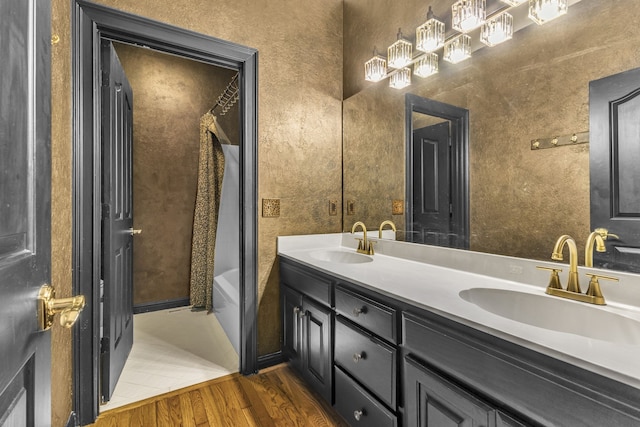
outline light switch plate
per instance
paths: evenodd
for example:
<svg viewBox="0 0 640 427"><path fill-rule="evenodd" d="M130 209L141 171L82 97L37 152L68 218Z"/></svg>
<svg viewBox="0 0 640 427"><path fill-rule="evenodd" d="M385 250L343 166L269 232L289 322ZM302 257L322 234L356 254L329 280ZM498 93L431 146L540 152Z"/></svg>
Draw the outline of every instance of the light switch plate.
<svg viewBox="0 0 640 427"><path fill-rule="evenodd" d="M329 215L332 216L337 216L337 200L330 200L329 203Z"/></svg>
<svg viewBox="0 0 640 427"><path fill-rule="evenodd" d="M352 200L347 200L346 205L346 214L349 215L354 215L355 213L355 202Z"/></svg>

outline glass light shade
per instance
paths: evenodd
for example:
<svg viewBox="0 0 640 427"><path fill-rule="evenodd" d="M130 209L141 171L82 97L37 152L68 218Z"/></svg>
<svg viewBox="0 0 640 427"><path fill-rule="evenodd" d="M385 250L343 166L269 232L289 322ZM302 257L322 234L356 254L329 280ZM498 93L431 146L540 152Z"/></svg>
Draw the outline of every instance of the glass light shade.
<svg viewBox="0 0 640 427"><path fill-rule="evenodd" d="M390 79L389 86L396 89L401 89L406 87L411 84L411 71L409 67L404 67L391 75Z"/></svg>
<svg viewBox="0 0 640 427"><path fill-rule="evenodd" d="M416 49L425 52L432 52L443 46L445 35L445 24L435 18L431 18L416 29Z"/></svg>
<svg viewBox="0 0 640 427"><path fill-rule="evenodd" d="M513 17L507 13L503 13L498 16L491 19L482 25L480 38L481 42L489 46L493 46L503 42L512 38L513 34Z"/></svg>
<svg viewBox="0 0 640 427"><path fill-rule="evenodd" d="M414 74L420 77L424 78L434 74L438 72L438 55L434 53L428 53L423 56L415 63L414 68Z"/></svg>
<svg viewBox="0 0 640 427"><path fill-rule="evenodd" d="M529 0L529 10L528 17L540 25L550 21L562 15L566 14L568 6L567 0Z"/></svg>
<svg viewBox="0 0 640 427"><path fill-rule="evenodd" d="M402 33L400 31L398 34L398 40L394 43L388 48L388 66L392 68L399 69L403 68L411 62L412 58L412 44L408 41L402 37Z"/></svg>
<svg viewBox="0 0 640 427"><path fill-rule="evenodd" d="M460 0L452 5L452 27L456 30L465 33L470 31L478 27L484 23L486 18L486 0Z"/></svg>
<svg viewBox="0 0 640 427"><path fill-rule="evenodd" d="M443 59L449 62L454 64L463 61L471 56L470 43L471 37L465 34L463 34L456 37L448 42L444 46L444 54Z"/></svg>
<svg viewBox="0 0 640 427"><path fill-rule="evenodd" d="M523 3L528 0L503 0L501 1L511 6L517 6Z"/></svg>
<svg viewBox="0 0 640 427"><path fill-rule="evenodd" d="M375 55L365 63L365 80L373 82L377 82L381 80L386 76L387 70L387 66L386 61L381 55Z"/></svg>

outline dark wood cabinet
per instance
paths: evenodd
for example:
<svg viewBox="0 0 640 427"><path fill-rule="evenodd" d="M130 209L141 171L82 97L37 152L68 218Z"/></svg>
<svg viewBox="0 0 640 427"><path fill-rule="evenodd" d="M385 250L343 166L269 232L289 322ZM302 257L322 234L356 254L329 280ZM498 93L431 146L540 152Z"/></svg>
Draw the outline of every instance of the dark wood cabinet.
<svg viewBox="0 0 640 427"><path fill-rule="evenodd" d="M309 299L303 297L302 310L300 314L301 324L301 349L302 363L301 367L303 376L311 386L323 396L328 402L332 402L332 380L333 376L332 367L333 363L332 315L331 310Z"/></svg>
<svg viewBox="0 0 640 427"><path fill-rule="evenodd" d="M290 361L293 367L299 371L308 384L329 402L333 402L333 312L330 305L332 284L330 280L305 271L296 267L282 264L281 269L281 299L283 342L282 349L284 357Z"/></svg>
<svg viewBox="0 0 640 427"><path fill-rule="evenodd" d="M309 384L329 402L332 402L332 374L333 355L332 310L316 302L310 298L284 285L281 290L281 294L283 325L283 354L300 373Z"/></svg>
<svg viewBox="0 0 640 427"><path fill-rule="evenodd" d="M302 339L301 334L301 328L300 313L302 310L302 294L284 285L281 289L281 296L283 339L282 350L284 357L288 359L300 372L302 367L301 346Z"/></svg>
<svg viewBox="0 0 640 427"><path fill-rule="evenodd" d="M496 408L455 384L418 361L410 357L404 359L405 427L444 427L467 426L479 427L498 426L524 426L511 417L501 412Z"/></svg>
<svg viewBox="0 0 640 427"><path fill-rule="evenodd" d="M484 332L443 316L360 285L353 284L287 259L281 261L281 302L283 322L283 354L302 375L310 386L323 396L353 426L486 426L508 427L537 425L640 426L640 389L631 386Z"/></svg>

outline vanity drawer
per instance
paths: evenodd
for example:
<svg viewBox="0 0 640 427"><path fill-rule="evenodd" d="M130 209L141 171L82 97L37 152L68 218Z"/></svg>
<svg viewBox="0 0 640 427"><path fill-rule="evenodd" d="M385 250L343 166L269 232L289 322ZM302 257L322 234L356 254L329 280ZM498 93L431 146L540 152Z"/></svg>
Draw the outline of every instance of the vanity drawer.
<svg viewBox="0 0 640 427"><path fill-rule="evenodd" d="M332 283L330 279L319 276L306 271L300 268L287 264L281 262L280 267L280 276L281 282L303 294L307 295L329 307L333 306L332 305L331 295L332 291Z"/></svg>
<svg viewBox="0 0 640 427"><path fill-rule="evenodd" d="M334 409L352 426L383 427L397 427L397 417L381 404L365 390L338 368L335 368L335 400Z"/></svg>
<svg viewBox="0 0 640 427"><path fill-rule="evenodd" d="M383 338L393 343L397 343L397 311L393 308L387 306L362 295L353 292L342 287L338 286L335 292L335 307L337 313Z"/></svg>
<svg viewBox="0 0 640 427"><path fill-rule="evenodd" d="M374 394L391 407L395 409L396 401L397 365L396 361L397 353L396 349L368 334L349 326L338 318L335 324L335 337L334 362L341 367L364 385Z"/></svg>

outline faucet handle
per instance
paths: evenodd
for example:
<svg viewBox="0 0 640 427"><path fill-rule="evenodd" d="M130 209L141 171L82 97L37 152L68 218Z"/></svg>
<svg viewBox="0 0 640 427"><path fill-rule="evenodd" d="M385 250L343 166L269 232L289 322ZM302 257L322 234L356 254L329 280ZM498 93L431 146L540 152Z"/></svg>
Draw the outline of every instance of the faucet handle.
<svg viewBox="0 0 640 427"><path fill-rule="evenodd" d="M550 267L538 266L535 268L542 270L546 270L551 271L551 275L549 283L547 287L549 289L563 289L560 280L558 272L562 272L562 269Z"/></svg>
<svg viewBox="0 0 640 427"><path fill-rule="evenodd" d="M358 241L358 245L357 250L364 250L367 248L364 248L363 238L356 238L354 239Z"/></svg>
<svg viewBox="0 0 640 427"><path fill-rule="evenodd" d="M621 238L617 235L612 233L609 233L608 229L604 228L596 228L594 231L601 235L601 237L605 240L607 240L607 238L619 239ZM604 276L599 276L602 277Z"/></svg>
<svg viewBox="0 0 640 427"><path fill-rule="evenodd" d="M368 255L374 255L374 244L378 242L369 240L367 243L368 243L368 248L365 248L366 251Z"/></svg>
<svg viewBox="0 0 640 427"><path fill-rule="evenodd" d="M617 282L620 280L615 277L607 276L596 274L587 273L587 276L591 277L588 288L586 294L593 298L595 304L602 305L606 304L600 288L599 279L608 280Z"/></svg>

